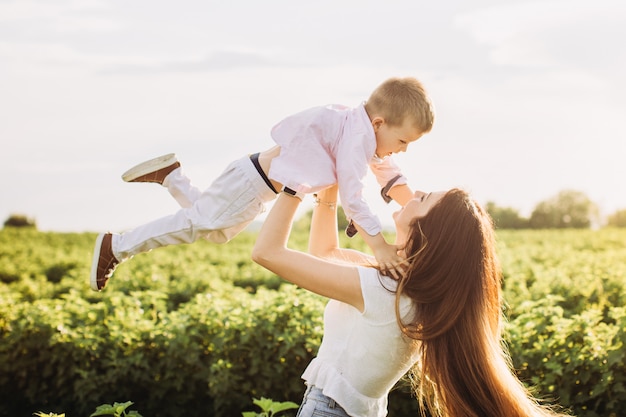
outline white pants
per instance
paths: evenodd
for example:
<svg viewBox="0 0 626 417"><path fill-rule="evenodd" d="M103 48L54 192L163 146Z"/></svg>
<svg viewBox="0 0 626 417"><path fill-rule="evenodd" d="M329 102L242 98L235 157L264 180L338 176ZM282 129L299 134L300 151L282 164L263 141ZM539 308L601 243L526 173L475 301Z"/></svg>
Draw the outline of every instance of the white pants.
<svg viewBox="0 0 626 417"><path fill-rule="evenodd" d="M183 174L180 167L167 176L163 184L180 205L182 209L172 215L158 219L121 234L113 236L112 245L113 253L118 260L122 261L137 254L168 245L191 243L201 238L217 243L225 243L232 239L265 210L265 203L276 198L276 194L270 189L254 166L250 158L246 156L231 163L223 172L206 190L202 191L192 185L188 177Z"/></svg>

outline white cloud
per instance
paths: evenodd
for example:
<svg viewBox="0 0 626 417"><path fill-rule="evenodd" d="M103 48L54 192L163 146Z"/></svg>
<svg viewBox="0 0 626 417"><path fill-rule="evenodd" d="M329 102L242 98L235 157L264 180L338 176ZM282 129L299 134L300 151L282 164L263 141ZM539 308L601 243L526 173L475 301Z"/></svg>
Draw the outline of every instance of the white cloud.
<svg viewBox="0 0 626 417"><path fill-rule="evenodd" d="M116 31L120 28L119 22L100 14L109 9L107 2L95 0L47 1L25 1L0 2L0 20L8 24L29 25L31 30L38 32L46 32L51 31L56 33Z"/></svg>
<svg viewBox="0 0 626 417"><path fill-rule="evenodd" d="M605 23L612 21L623 21L626 16L626 3L619 0L599 0L592 2L585 0L543 0L537 1L493 6L457 16L455 22L457 26L468 31L479 42L492 45L498 45L517 35L547 30L553 31L559 27L582 21L594 21L599 20Z"/></svg>
<svg viewBox="0 0 626 417"><path fill-rule="evenodd" d="M140 62L127 58L102 69L103 74L132 74L139 75L143 74L168 73L208 72L275 67L302 67L304 63L288 60L276 55L262 51L242 50L224 50L215 51L203 57L176 58L168 57L154 58Z"/></svg>
<svg viewBox="0 0 626 417"><path fill-rule="evenodd" d="M101 11L109 8L106 1L94 0L49 0L43 1L27 0L11 1L5 1L0 3L0 21L22 21L26 20L33 21L44 19L56 20L59 16L94 11Z"/></svg>
<svg viewBox="0 0 626 417"><path fill-rule="evenodd" d="M600 59L604 61L610 56L614 61L616 52L620 61L625 59L623 48L621 48L623 27L626 17L626 3L618 0L601 0L592 2L585 0L546 0L505 5L498 5L457 16L455 23L459 28L468 32L478 43L492 47L491 58L495 64L525 67L548 67L561 66L573 63L587 66Z"/></svg>

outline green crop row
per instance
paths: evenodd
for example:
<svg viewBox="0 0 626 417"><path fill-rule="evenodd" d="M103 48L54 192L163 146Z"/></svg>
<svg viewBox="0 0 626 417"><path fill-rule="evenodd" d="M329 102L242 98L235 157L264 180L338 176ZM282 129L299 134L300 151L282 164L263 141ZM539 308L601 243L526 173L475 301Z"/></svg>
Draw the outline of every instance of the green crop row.
<svg viewBox="0 0 626 417"><path fill-rule="evenodd" d="M287 284L248 259L256 235L246 232L227 245L214 245L204 242L162 249L138 256L120 266L107 288L98 294L88 288L88 277L95 234L65 234L6 228L0 232L0 389L3 393L0 416L29 415L38 410L86 417L97 405L128 399L145 416L234 416L252 408L251 399L263 397L299 403L304 389L299 375L316 353L322 334L323 299ZM557 401L582 417L626 416L626 363L625 334L626 230L593 231L498 231L498 243L505 279L506 342L519 377L533 388L539 397ZM401 383L390 399L390 415L417 414L417 404ZM295 246L306 247L306 234L294 236ZM362 249L358 239L343 242Z"/></svg>

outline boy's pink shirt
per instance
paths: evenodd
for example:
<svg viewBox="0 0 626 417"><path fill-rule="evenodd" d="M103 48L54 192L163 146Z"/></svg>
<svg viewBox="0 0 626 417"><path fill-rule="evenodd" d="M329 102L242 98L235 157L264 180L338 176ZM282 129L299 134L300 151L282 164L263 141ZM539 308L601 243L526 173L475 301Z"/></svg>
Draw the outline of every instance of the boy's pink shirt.
<svg viewBox="0 0 626 417"><path fill-rule="evenodd" d="M355 222L369 234L373 236L382 230L381 223L371 210L363 197L363 181L369 165L382 188L392 179L402 173L391 157L381 158L375 157L376 143L374 130L363 104L354 108L338 105L331 105L312 108L288 117L276 125L271 132L272 138L281 148L281 154L273 160L269 173L269 177L296 191L304 193L313 193L338 183L341 203L347 216ZM406 179L402 177L394 184L398 185L406 183Z"/></svg>

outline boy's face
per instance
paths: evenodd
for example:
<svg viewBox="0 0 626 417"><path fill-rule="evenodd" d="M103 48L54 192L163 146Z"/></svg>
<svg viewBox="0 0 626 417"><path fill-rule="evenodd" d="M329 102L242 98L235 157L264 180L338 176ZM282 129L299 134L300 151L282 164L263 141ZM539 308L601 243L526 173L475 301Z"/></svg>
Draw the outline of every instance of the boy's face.
<svg viewBox="0 0 626 417"><path fill-rule="evenodd" d="M407 120L400 126L391 126L380 117L376 117L371 121L375 132L377 146L376 149L376 155L381 158L386 157L394 153L405 152L409 144L416 141L422 136L422 132L416 128Z"/></svg>

